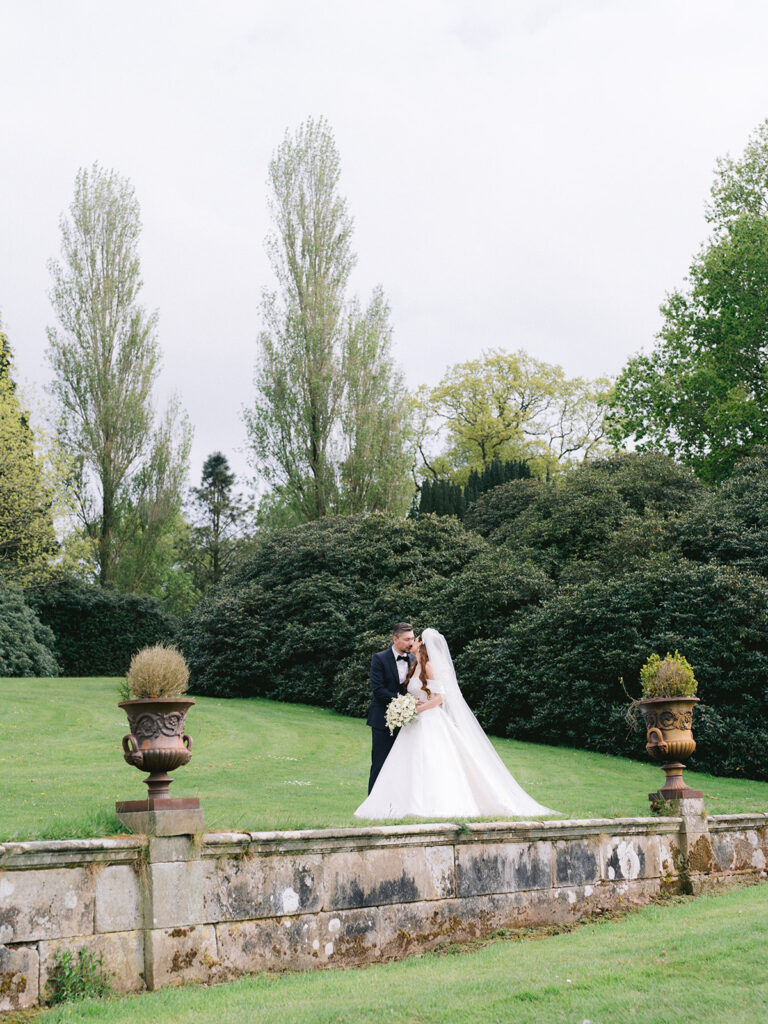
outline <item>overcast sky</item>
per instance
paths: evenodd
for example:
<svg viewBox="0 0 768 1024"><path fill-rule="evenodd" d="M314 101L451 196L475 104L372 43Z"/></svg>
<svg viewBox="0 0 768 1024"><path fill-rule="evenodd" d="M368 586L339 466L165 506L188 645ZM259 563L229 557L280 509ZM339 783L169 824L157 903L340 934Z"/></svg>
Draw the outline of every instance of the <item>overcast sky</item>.
<svg viewBox="0 0 768 1024"><path fill-rule="evenodd" d="M262 243L269 227L266 199L267 162L286 131L310 116L328 118L342 158L342 189L356 222L354 290L364 299L381 283L392 307L395 354L413 385L436 382L448 365L475 357L488 347L523 348L537 358L562 364L570 375L615 375L629 355L652 344L665 291L680 285L692 257L707 234L703 213L717 155L741 153L751 131L768 116L768 3L745 0L215 0L0 0L0 182L0 310L23 382L46 383L45 327L53 323L46 260L59 254L59 217L71 201L77 168L98 161L132 180L142 209L143 304L159 311L163 366L157 404L177 390L195 426L192 483L208 453L220 448L240 473L246 470L240 407L251 400L260 290L273 283Z"/></svg>

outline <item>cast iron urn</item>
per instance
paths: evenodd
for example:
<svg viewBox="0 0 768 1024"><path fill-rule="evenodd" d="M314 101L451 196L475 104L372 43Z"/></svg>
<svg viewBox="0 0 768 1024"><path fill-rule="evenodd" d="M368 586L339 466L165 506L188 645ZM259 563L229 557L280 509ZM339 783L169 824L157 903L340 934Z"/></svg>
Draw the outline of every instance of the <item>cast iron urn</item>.
<svg viewBox="0 0 768 1024"><path fill-rule="evenodd" d="M125 710L128 717L130 731L122 740L125 762L149 773L146 783L148 788L148 800L167 800L169 796L169 787L172 780L167 773L188 763L191 758L192 738L184 732L186 713L195 702L194 698L174 697L159 697L121 701L119 706Z"/></svg>
<svg viewBox="0 0 768 1024"><path fill-rule="evenodd" d="M652 802L685 798L700 798L702 793L688 787L683 780L684 761L695 751L696 745L692 731L692 718L694 705L699 702L699 698L691 696L645 698L637 702L644 717L647 733L646 750L652 759L659 763L666 776L664 786L656 793L648 794Z"/></svg>

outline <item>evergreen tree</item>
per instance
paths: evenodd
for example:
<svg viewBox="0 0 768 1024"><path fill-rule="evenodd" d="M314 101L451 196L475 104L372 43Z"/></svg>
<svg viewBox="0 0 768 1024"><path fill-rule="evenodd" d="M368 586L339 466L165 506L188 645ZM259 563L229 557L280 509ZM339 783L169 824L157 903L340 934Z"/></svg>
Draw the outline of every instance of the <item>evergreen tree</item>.
<svg viewBox="0 0 768 1024"><path fill-rule="evenodd" d="M236 548L238 535L242 535L251 507L235 490L236 476L231 470L227 459L222 453L217 451L208 456L203 465L200 486L191 489L191 508L194 524L191 534L192 560L193 573L196 586L204 592L208 586L217 584L232 562Z"/></svg>
<svg viewBox="0 0 768 1024"><path fill-rule="evenodd" d="M426 479L422 482L420 491L419 512L420 515L428 514L433 510L432 493L432 483L430 479Z"/></svg>

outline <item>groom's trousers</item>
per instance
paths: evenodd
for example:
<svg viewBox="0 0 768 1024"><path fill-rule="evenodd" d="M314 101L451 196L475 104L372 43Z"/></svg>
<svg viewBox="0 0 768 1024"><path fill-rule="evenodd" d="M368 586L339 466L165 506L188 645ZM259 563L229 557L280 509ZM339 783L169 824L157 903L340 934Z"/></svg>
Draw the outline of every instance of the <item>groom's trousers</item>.
<svg viewBox="0 0 768 1024"><path fill-rule="evenodd" d="M397 729L392 736L387 729L372 728L372 761L369 779L368 792L370 794L379 773L391 749L398 731Z"/></svg>

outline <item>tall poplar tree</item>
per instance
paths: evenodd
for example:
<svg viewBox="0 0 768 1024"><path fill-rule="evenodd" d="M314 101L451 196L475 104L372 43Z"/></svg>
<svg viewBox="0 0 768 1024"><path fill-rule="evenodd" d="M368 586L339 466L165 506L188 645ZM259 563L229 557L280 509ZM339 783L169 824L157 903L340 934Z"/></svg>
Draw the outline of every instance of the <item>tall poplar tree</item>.
<svg viewBox="0 0 768 1024"><path fill-rule="evenodd" d="M147 313L137 300L142 286L138 246L141 227L139 206L131 183L97 164L78 172L69 217L61 216L61 260L49 262L53 283L50 298L60 327L48 329L48 356L54 375L52 389L61 411L61 439L77 464L76 484L82 523L95 544L97 578L102 585L117 582L127 590L141 590L148 566L165 530L178 520L192 432L178 404L174 404L156 429L151 397L159 366L159 347L156 339L157 313Z"/></svg>
<svg viewBox="0 0 768 1024"><path fill-rule="evenodd" d="M356 260L351 245L353 223L339 189L340 159L328 122L309 120L283 139L269 166L270 209L274 226L266 245L279 288L263 293L255 403L243 412L256 468L266 478L297 521L310 521L338 511L361 511L408 504L405 409L402 386L391 360L389 311L379 289L365 310L346 297L349 277Z"/></svg>

